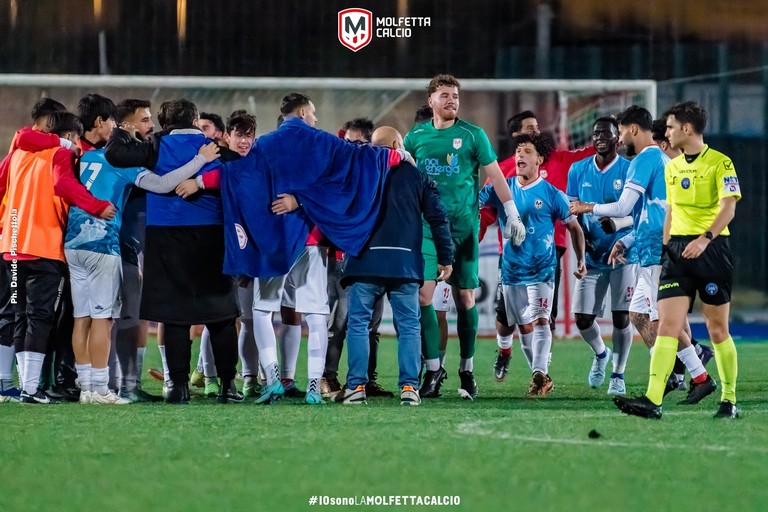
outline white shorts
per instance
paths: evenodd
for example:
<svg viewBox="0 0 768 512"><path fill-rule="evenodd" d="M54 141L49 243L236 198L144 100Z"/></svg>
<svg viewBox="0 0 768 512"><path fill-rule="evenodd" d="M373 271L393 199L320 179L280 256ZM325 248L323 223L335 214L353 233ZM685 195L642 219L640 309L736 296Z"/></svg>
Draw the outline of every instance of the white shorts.
<svg viewBox="0 0 768 512"><path fill-rule="evenodd" d="M66 249L65 253L70 272L71 292L73 304L73 317L78 318L89 317L97 319L120 318L121 304L119 296L122 268L122 264L120 256L111 255L76 249Z"/></svg>
<svg viewBox="0 0 768 512"><path fill-rule="evenodd" d="M241 320L252 320L253 316L254 284L254 280L249 278L247 287L243 287L238 284L237 287L237 298L241 313Z"/></svg>
<svg viewBox="0 0 768 512"><path fill-rule="evenodd" d="M658 314L657 299L661 265L653 265L646 267L640 267L639 272L638 281L629 310L630 312L650 315L650 321L658 321Z"/></svg>
<svg viewBox="0 0 768 512"><path fill-rule="evenodd" d="M433 306L436 311L446 312L450 310L452 300L451 285L444 281L438 281L433 296Z"/></svg>
<svg viewBox="0 0 768 512"><path fill-rule="evenodd" d="M278 277L254 280L253 309L264 311L278 312L281 306L294 308L297 313L312 314L329 314L327 283L327 248L316 246L307 246L292 267L287 275Z"/></svg>
<svg viewBox="0 0 768 512"><path fill-rule="evenodd" d="M590 315L603 316L605 309L605 298L609 285L611 290L611 311L628 311L632 300L637 281L637 264L628 264L615 269L601 271L594 269L590 269L584 278L576 281L572 311L574 313Z"/></svg>
<svg viewBox="0 0 768 512"><path fill-rule="evenodd" d="M550 319L554 294L554 282L546 282L527 285L502 285L504 297L508 326L532 324L535 320L542 318Z"/></svg>

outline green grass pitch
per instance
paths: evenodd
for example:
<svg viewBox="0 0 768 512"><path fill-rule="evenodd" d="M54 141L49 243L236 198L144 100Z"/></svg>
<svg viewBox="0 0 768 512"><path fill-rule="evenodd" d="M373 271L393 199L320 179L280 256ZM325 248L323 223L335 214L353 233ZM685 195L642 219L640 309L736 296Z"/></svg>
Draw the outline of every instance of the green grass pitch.
<svg viewBox="0 0 768 512"><path fill-rule="evenodd" d="M551 371L556 390L540 401L522 398L530 378L517 345L507 382L495 383L491 370L495 355L495 342L479 340L474 363L480 398L473 403L460 400L456 394L458 342L450 340L444 398L406 409L397 400L369 399L368 406L308 406L288 399L271 406L219 405L198 395L188 407L147 404L117 407L66 404L51 406L0 405L0 511L251 511L376 510L549 511L768 511L768 396L764 386L768 355L766 343L738 344L740 368L738 395L744 416L739 421L713 421L717 398L709 397L698 406L677 406L684 393L676 392L668 397L661 422L620 415L603 389L593 390L585 384L591 356L584 342L555 342ZM460 496L459 506L310 506L310 496L351 497L370 495ZM648 351L636 342L626 376L629 393L641 393L646 387ZM397 374L394 340L384 337L380 350L380 383L395 390ZM161 385L146 376L146 368L159 365L156 348L151 344L143 380L147 390L158 393ZM297 375L306 376L305 352L301 353ZM587 436L592 429L601 434L596 440ZM714 359L708 369L716 376Z"/></svg>

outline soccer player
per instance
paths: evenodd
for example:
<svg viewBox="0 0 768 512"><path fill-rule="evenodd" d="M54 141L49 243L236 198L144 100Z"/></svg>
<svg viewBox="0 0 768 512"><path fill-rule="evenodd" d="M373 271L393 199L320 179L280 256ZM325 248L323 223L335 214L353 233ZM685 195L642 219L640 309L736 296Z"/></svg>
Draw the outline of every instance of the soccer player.
<svg viewBox="0 0 768 512"><path fill-rule="evenodd" d="M397 327L400 399L402 405L418 406L421 402L418 390L420 351L418 289L423 277L423 260L420 250L422 243L422 213L430 227L445 277L450 276L453 247L448 220L434 182L408 162L391 168L387 176L383 196L383 204L374 230L367 246L358 257L350 256L346 263L342 284L348 287L349 335L348 352L349 370L344 391L337 394L335 401L346 404L357 404L366 402L365 382L371 377L368 370L369 328L375 303L387 295L393 310L394 323ZM372 143L397 149L403 146L402 136L393 128L385 126L374 131Z"/></svg>
<svg viewBox="0 0 768 512"><path fill-rule="evenodd" d="M206 137L222 145L227 146L225 136L228 132L222 118L217 114L213 113L201 112L198 123L198 127Z"/></svg>
<svg viewBox="0 0 768 512"><path fill-rule="evenodd" d="M111 219L116 213L115 207L107 201L95 199L74 177L72 154L61 147L31 153L20 149L14 152L8 170L7 183L4 176L0 181L7 184L6 207L3 222L6 232L0 243L0 251L5 259L15 265L18 273L18 289L23 291L19 295L15 310L17 326L14 332L17 362L23 377L23 388L20 398L21 403L48 404L51 400L38 386L46 347L53 323L57 294L65 275L65 262L63 242L63 230L69 204L73 204L102 219ZM50 115L50 131L75 143L82 133L82 124L74 114L57 112Z"/></svg>
<svg viewBox="0 0 768 512"><path fill-rule="evenodd" d="M703 134L707 120L706 111L693 101L674 105L665 114L668 138L671 145L684 153L668 163L665 169L667 200L664 239L666 243L658 291L659 326L654 351L651 358L649 385L645 396L631 399L614 398L616 405L625 413L650 418L661 418L664 388L673 365L677 341L695 297L698 292L710 337L714 344L715 357L722 386L721 401L714 418L738 418L740 412L736 406L737 352L728 328L733 266L730 250L728 225L735 215L736 202L741 198L739 183L733 163L727 156L712 149L704 143Z"/></svg>
<svg viewBox="0 0 768 512"><path fill-rule="evenodd" d="M657 314L657 286L661 259L665 200L664 165L668 160L660 148L653 143L651 131L653 118L645 108L632 106L618 115L621 142L625 145L630 156L638 155L631 162L627 177L627 182L618 201L608 204L598 204L572 203L572 213L593 212L596 216L621 217L633 212L635 248L640 260L640 277L630 307L630 319L649 345L653 345L652 335ZM695 404L715 390L717 386L708 374L686 334L682 331L680 336L681 343L678 355L691 374L692 382L688 395L682 404ZM620 250L625 244L621 240L616 243ZM640 200L640 208L634 207Z"/></svg>
<svg viewBox="0 0 768 512"><path fill-rule="evenodd" d="M459 395L473 401L478 392L473 373L473 360L478 322L478 314L473 290L479 286L478 273L478 211L479 167L483 168L495 187L509 221L506 226L505 238L513 237L515 244L520 245L525 237L525 227L519 219L508 185L503 176L488 138L482 129L458 118L460 83L452 75L440 74L432 79L427 88L429 105L433 111L432 121L414 126L405 137L405 148L416 160L418 168L435 180L451 221L451 231L456 250L453 275L449 279L457 309L457 328L460 345ZM425 228L423 253L426 259L424 284L420 291L421 323L426 346L424 355L427 369L421 388L422 398L439 396L439 388L447 373L439 365L439 331L432 301L436 284L440 276L436 262L434 243L429 230Z"/></svg>
<svg viewBox="0 0 768 512"><path fill-rule="evenodd" d="M552 338L549 321L554 293L554 277L556 266L556 252L554 242L554 221L563 222L570 233L577 260L576 278L581 279L586 275L583 232L575 216L569 213L567 196L539 176L539 168L552 149L551 140L538 135L523 134L515 138L513 143L517 159L517 178L508 178L515 202L529 233L520 247L508 242L504 246L502 270L502 279L507 318L510 325L517 325L520 331L523 350L531 353L532 380L527 393L527 397L545 397L554 386L548 370ZM500 212L501 203L492 184L482 189L479 194L480 204L493 203ZM500 222L504 223L508 220L500 215Z"/></svg>
<svg viewBox="0 0 768 512"><path fill-rule="evenodd" d="M613 354L613 369L608 390L609 395L626 394L626 389L623 377L632 344L632 328L630 324L628 311L636 281L637 257L633 251L628 254L623 264L610 265L608 259L615 242L631 231L632 218L621 219L624 227L613 225L606 231L599 217L591 213L579 215L579 222L584 232L588 274L576 283L573 309L580 334L595 353L588 379L589 386L599 388L605 380L607 364ZM598 202L615 202L623 190L630 162L616 152L619 137L617 120L609 117L600 117L593 124L592 141L597 155L573 164L569 172L567 193L569 201ZM606 348L596 318L604 314L605 300L609 285L611 290L611 306L613 326L612 340L613 350Z"/></svg>

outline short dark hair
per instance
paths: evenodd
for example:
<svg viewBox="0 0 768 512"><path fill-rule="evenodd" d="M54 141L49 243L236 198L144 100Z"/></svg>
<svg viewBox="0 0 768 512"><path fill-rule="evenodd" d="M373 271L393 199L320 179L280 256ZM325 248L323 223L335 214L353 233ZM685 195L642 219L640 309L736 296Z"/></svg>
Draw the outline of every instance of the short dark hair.
<svg viewBox="0 0 768 512"><path fill-rule="evenodd" d="M158 122L163 130L167 129L168 123L168 110L173 102L174 100L169 100L161 103L156 113L157 118Z"/></svg>
<svg viewBox="0 0 768 512"><path fill-rule="evenodd" d="M624 126L628 126L631 124L635 124L639 126L642 131L652 131L653 118L650 112L644 108L636 105L632 105L622 112L617 115L616 118L619 124Z"/></svg>
<svg viewBox="0 0 768 512"><path fill-rule="evenodd" d="M191 128L198 117L198 111L195 103L185 98L171 101L167 106L165 110L165 114L168 127L181 128Z"/></svg>
<svg viewBox="0 0 768 512"><path fill-rule="evenodd" d="M526 133L523 133L512 138L512 147L516 150L518 146L525 143L529 143L533 144L538 154L543 157L544 161L546 161L553 151L555 147L554 140L551 136L541 135L534 135Z"/></svg>
<svg viewBox="0 0 768 512"><path fill-rule="evenodd" d="M115 119L118 124L131 115L138 109L143 108L151 109L151 102L147 100L135 99L125 99L116 105L116 112Z"/></svg>
<svg viewBox="0 0 768 512"><path fill-rule="evenodd" d="M615 117L609 116L602 116L595 119L595 120L592 125L593 128L599 123L603 122L611 124L617 131L618 133L618 129L619 123Z"/></svg>
<svg viewBox="0 0 768 512"><path fill-rule="evenodd" d="M36 122L43 117L49 116L52 112L64 112L67 110L65 106L59 102L50 98L43 98L35 103L31 111L31 118Z"/></svg>
<svg viewBox="0 0 768 512"><path fill-rule="evenodd" d="M707 124L708 116L706 110L695 102L688 101L676 104L664 113L663 118L665 119L671 115L674 115L676 120L682 124L690 123L696 134L703 134Z"/></svg>
<svg viewBox="0 0 768 512"><path fill-rule="evenodd" d="M508 119L506 123L508 136L511 137L513 133L519 132L522 128L522 122L526 119L532 118L536 118L535 114L530 110L526 110L512 116Z"/></svg>
<svg viewBox="0 0 768 512"><path fill-rule="evenodd" d="M428 96L435 92L438 88L442 86L455 87L460 90L460 84L458 80L452 75L448 74L438 74L432 78L427 87Z"/></svg>
<svg viewBox="0 0 768 512"><path fill-rule="evenodd" d="M653 121L651 131L653 140L658 143L665 142L669 143L669 141L666 135L666 124L665 119L658 119Z"/></svg>
<svg viewBox="0 0 768 512"><path fill-rule="evenodd" d="M76 132L80 137L83 133L83 125L79 117L72 113L64 111L65 112L57 111L49 113L47 124L48 132L61 136L68 132Z"/></svg>
<svg viewBox="0 0 768 512"><path fill-rule="evenodd" d="M373 130L374 132L374 122L367 118L355 118L344 123L342 129L345 133L350 130L356 130L362 133L363 137L367 142L371 141Z"/></svg>
<svg viewBox="0 0 768 512"><path fill-rule="evenodd" d="M428 105L422 105L417 109L415 114L414 123L418 124L423 123L429 121L433 118L433 112L432 108Z"/></svg>
<svg viewBox="0 0 768 512"><path fill-rule="evenodd" d="M287 95L281 100L280 113L284 116L288 115L300 108L310 103L311 99L307 96L301 93L294 92Z"/></svg>
<svg viewBox="0 0 768 512"><path fill-rule="evenodd" d="M217 130L223 133L227 130L224 123L222 119L218 114L212 113L201 112L199 117L206 120L211 121Z"/></svg>
<svg viewBox="0 0 768 512"><path fill-rule="evenodd" d="M226 127L226 134L234 130L242 133L255 135L257 126L257 118L243 109L233 111L227 120Z"/></svg>
<svg viewBox="0 0 768 512"><path fill-rule="evenodd" d="M86 131L93 129L97 118L101 118L104 121L115 118L116 114L116 108L112 100L98 94L89 94L80 99L78 106L78 115L83 125L83 129Z"/></svg>

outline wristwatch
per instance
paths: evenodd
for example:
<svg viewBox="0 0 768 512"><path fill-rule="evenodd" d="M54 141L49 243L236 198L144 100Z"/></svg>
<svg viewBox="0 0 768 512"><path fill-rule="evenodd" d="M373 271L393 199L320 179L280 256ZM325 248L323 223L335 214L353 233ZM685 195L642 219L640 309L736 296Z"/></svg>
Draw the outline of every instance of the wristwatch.
<svg viewBox="0 0 768 512"><path fill-rule="evenodd" d="M706 231L704 234L705 238L706 238L711 241L714 237L712 232L710 231Z"/></svg>

